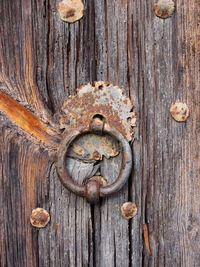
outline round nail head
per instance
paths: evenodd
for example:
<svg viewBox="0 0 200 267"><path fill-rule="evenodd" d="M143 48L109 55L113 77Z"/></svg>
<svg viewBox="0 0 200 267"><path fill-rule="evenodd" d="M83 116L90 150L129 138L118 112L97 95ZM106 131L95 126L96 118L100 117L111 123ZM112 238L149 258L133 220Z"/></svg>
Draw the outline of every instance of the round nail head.
<svg viewBox="0 0 200 267"><path fill-rule="evenodd" d="M58 12L60 16L61 20L65 21L66 22L71 23L75 22L80 19L81 19L84 13L84 6L82 0L62 0L58 5Z"/></svg>
<svg viewBox="0 0 200 267"><path fill-rule="evenodd" d="M137 207L135 203L131 202L125 202L121 207L121 212L122 216L126 219L130 219L134 217L137 213Z"/></svg>
<svg viewBox="0 0 200 267"><path fill-rule="evenodd" d="M49 214L45 209L41 208L35 208L37 209L33 209L31 214L30 217L30 221L31 225L38 228L42 228L46 226L49 222L50 220L50 216Z"/></svg>
<svg viewBox="0 0 200 267"><path fill-rule="evenodd" d="M170 0L159 0L158 2L154 4L154 11L156 15L157 16L163 19L165 19L171 16L173 13L175 9L175 6L174 1Z"/></svg>
<svg viewBox="0 0 200 267"><path fill-rule="evenodd" d="M170 111L171 115L175 121L176 120L178 122L182 122L186 121L189 115L189 109L186 103L179 102L175 102L177 103L172 104L170 108Z"/></svg>

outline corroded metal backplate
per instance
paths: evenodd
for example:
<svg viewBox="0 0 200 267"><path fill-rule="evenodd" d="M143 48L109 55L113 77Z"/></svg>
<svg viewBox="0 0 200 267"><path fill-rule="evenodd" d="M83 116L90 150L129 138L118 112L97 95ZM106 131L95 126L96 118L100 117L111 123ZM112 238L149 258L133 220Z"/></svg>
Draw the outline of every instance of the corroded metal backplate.
<svg viewBox="0 0 200 267"><path fill-rule="evenodd" d="M118 143L111 136L107 135L102 135L102 136L94 134L86 134L76 139L76 140L72 145L70 152L69 152L71 156L74 153L80 156L85 159L102 160L104 156L107 158L113 157L118 155L120 151L119 148Z"/></svg>
<svg viewBox="0 0 200 267"><path fill-rule="evenodd" d="M136 116L133 110L133 105L130 100L119 87L101 81L99 82L95 82L94 86L88 84L77 89L77 95L68 97L64 102L62 108L62 116L60 116L60 126L69 130L76 128L81 125L89 125L95 115L99 115L104 117L106 122L116 128L130 142L133 138L133 128L136 122ZM81 155L86 158L97 160L101 160L103 156L109 158L118 155L119 151L118 145L111 136L105 135L100 136L98 135L90 134L82 137L75 141L72 147L72 149L76 154Z"/></svg>

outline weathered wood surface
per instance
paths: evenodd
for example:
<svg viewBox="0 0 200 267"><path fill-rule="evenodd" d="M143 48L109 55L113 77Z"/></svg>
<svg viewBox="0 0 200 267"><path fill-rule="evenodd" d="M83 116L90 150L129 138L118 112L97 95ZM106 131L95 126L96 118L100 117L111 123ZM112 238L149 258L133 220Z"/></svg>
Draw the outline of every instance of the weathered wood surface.
<svg viewBox="0 0 200 267"><path fill-rule="evenodd" d="M134 266L182 266L187 267L200 265L200 215L199 211L200 195L200 150L199 123L200 119L199 56L200 51L199 28L199 0L176 0L176 12L171 18L164 20L155 17L152 7L154 2L141 0L130 1L122 0L111 1L91 0L85 1L85 15L81 21L71 25L61 22L55 9L59 1L3 0L0 3L0 75L1 89L32 111L44 121L54 123L52 117L61 107L64 97L75 92L75 88L95 80L106 80L125 88L127 93L133 100L138 117L138 125L133 146L134 168L129 184L117 195L104 200L97 207L90 207L84 200L73 195L62 187L56 175L54 164L45 149L27 140L7 118L6 113L1 115L1 152L0 209L0 266ZM51 223L44 229L38 230L31 227L28 220L31 210L37 206L45 208L51 213ZM178 123L172 120L169 113L169 107L176 99L188 103L191 115L186 123ZM128 199L136 202L138 209L137 217L128 222L121 218L119 211L120 205ZM152 256L148 255L143 242L142 225L148 223L150 245ZM113 159L110 163L104 162L103 171L112 178L120 159ZM86 166L77 166L71 172L77 172L82 180L86 174Z"/></svg>

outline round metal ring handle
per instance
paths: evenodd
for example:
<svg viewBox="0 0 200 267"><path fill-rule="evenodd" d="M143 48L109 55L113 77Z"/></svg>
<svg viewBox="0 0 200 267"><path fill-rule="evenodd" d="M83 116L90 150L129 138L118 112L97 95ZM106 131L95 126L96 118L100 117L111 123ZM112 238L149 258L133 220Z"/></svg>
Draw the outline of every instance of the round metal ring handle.
<svg viewBox="0 0 200 267"><path fill-rule="evenodd" d="M128 142L120 132L113 127L106 123L103 126L103 133L106 133L112 136L118 140L121 148L122 158L122 163L119 175L115 181L111 184L106 186L101 187L93 181L85 185L80 185L74 182L68 173L66 166L66 159L68 150L73 141L78 137L83 134L88 133L93 133L102 134L102 128L100 124L94 124L90 127L79 127L74 130L66 135L63 140L58 151L56 164L57 172L62 184L70 191L80 196L86 197L90 201L97 200L99 196L104 197L110 195L119 191L123 186L126 182L130 174L132 166L132 154L130 146Z"/></svg>

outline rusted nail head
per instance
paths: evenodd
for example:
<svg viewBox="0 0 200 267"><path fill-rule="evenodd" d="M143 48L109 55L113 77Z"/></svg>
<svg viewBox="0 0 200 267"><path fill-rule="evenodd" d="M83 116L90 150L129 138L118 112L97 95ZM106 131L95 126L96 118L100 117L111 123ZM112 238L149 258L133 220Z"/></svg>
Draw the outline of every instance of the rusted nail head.
<svg viewBox="0 0 200 267"><path fill-rule="evenodd" d="M159 0L158 2L154 4L154 9L156 16L160 17L161 18L165 19L171 16L173 13L175 9L175 6L174 1L170 0Z"/></svg>
<svg viewBox="0 0 200 267"><path fill-rule="evenodd" d="M175 102L177 103L172 104L170 108L170 112L172 117L178 122L182 122L186 121L187 117L188 119L189 113L189 109L186 103L179 102Z"/></svg>
<svg viewBox="0 0 200 267"><path fill-rule="evenodd" d="M31 214L30 217L30 221L31 225L35 227L42 228L46 226L49 222L50 220L50 216L49 214L45 209L41 208L35 208L37 209L33 209Z"/></svg>
<svg viewBox="0 0 200 267"><path fill-rule="evenodd" d="M82 0L64 0L58 4L58 12L62 20L67 22L72 23L82 18L84 11L84 6Z"/></svg>
<svg viewBox="0 0 200 267"><path fill-rule="evenodd" d="M126 219L130 219L134 217L137 213L137 207L135 203L131 202L125 202L121 207L121 212L122 216Z"/></svg>

